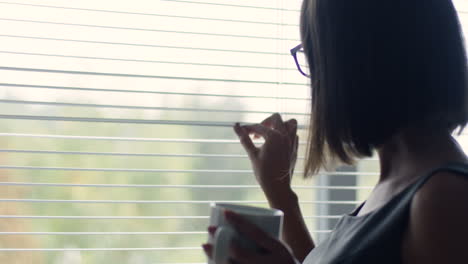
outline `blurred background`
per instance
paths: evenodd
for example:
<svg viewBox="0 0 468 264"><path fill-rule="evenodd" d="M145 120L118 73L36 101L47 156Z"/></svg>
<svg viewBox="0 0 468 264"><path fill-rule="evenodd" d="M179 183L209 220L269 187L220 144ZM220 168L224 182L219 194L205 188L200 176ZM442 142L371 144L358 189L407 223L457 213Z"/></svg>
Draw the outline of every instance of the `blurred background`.
<svg viewBox="0 0 468 264"><path fill-rule="evenodd" d="M200 246L207 238L206 231L210 202L225 201L266 207L267 203L252 174L249 162L231 128L235 122L259 122L274 112L282 113L284 119L296 118L301 126L307 127L310 104L308 80L298 72L289 51L300 42L298 23L301 1L229 0L191 0L81 1L0 1L0 174L0 263L116 263L206 263ZM300 198L304 217L315 239L323 239L341 215L350 212L367 197L377 179L378 161L374 158L365 159L353 166L340 166L336 171L324 172L309 180L302 180L306 128L298 131L302 142L293 185ZM455 1L463 25L468 22L468 1ZM468 146L466 134L457 137L464 147Z"/></svg>

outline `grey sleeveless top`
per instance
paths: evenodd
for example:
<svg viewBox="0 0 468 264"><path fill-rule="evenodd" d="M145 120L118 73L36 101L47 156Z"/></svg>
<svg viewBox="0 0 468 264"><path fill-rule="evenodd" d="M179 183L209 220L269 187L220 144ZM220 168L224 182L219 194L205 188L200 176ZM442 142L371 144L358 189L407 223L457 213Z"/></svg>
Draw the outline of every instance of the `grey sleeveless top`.
<svg viewBox="0 0 468 264"><path fill-rule="evenodd" d="M402 235L405 230L409 216L409 212L411 201L416 192L420 189L429 178L437 172L446 171L457 173L464 176L468 181L468 164L454 163L435 169L430 173L420 178L395 196L383 206L374 211L360 216L356 216L364 204L362 204L351 213L347 214L340 218L334 229L330 234L328 238L323 241L312 250L303 262L305 264L395 264L402 263L401 252Z"/></svg>

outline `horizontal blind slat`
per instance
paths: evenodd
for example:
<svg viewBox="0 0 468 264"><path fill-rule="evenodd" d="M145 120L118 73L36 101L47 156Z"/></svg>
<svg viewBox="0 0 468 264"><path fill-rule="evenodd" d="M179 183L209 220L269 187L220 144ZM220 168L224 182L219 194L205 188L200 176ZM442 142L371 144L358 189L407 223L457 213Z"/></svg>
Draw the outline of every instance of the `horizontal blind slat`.
<svg viewBox="0 0 468 264"><path fill-rule="evenodd" d="M0 53L8 54L23 55L37 56L54 57L66 58L79 59L100 60L111 61L134 62L147 63L166 64L185 65L204 66L211 67L227 67L234 68L257 69L273 70L277 71L281 70L282 71L286 70L289 71L298 71L294 68L285 68L273 67L250 65L241 65L221 64L199 63L191 62L187 61L185 62L169 61L151 60L131 59L108 57L95 57L85 56L65 55L59 54L39 53L15 51L0 50Z"/></svg>
<svg viewBox="0 0 468 264"><path fill-rule="evenodd" d="M8 83L0 83L0 87L2 86L6 87L27 88L47 89L66 90L78 91L101 92L131 93L155 94L168 95L173 95L196 96L216 97L237 98L265 99L282 100L294 100L303 101L308 100L307 98L287 97L282 97L264 96L240 95L220 94L192 93L170 92L135 90L110 89L75 87L71 87L39 85L24 84Z"/></svg>
<svg viewBox="0 0 468 264"><path fill-rule="evenodd" d="M0 202L17 203L65 203L98 204L211 204L216 202L219 203L226 203L249 204L268 204L268 201L260 201L238 200L211 201L189 200L177 200L173 201L163 200L71 200L37 199L0 199ZM356 205L361 203L361 201L301 201L300 204L343 204Z"/></svg>
<svg viewBox="0 0 468 264"><path fill-rule="evenodd" d="M262 84L279 85L283 85L302 86L306 87L307 84L303 83L289 82L265 81L253 80L247 80L225 79L206 78L192 77L184 77L157 75L128 74L118 73L100 72L80 71L66 70L48 69L34 68L16 67L12 67L0 66L0 70L13 71L35 72L50 73L60 74L83 75L90 75L101 76L114 77L137 78L166 79L171 80L185 80L194 81L217 82L240 83Z"/></svg>
<svg viewBox="0 0 468 264"><path fill-rule="evenodd" d="M0 34L0 37L29 39L42 40L54 41L71 42L81 43L96 44L110 45L127 46L144 47L157 48L174 49L193 50L205 51L220 52L235 53L258 54L268 55L285 56L290 56L290 53L283 53L263 51L243 50L222 49L214 48L191 47L189 46L179 46L159 45L153 44L135 43L117 42L101 41L87 40L73 39L55 38L40 36L13 35L8 34Z"/></svg>
<svg viewBox="0 0 468 264"><path fill-rule="evenodd" d="M125 141L148 142L154 142L177 143L197 143L220 144L239 144L239 140L219 139L187 139L165 138L150 138L118 137L92 136L80 136L64 135L42 134L11 133L0 133L0 137L18 137L41 138L59 139L82 140L93 140L116 141ZM300 142L300 144L307 144L304 142Z"/></svg>
<svg viewBox="0 0 468 264"><path fill-rule="evenodd" d="M197 169L190 170L180 169L141 169L119 168L89 168L67 167L50 167L28 166L14 166L0 165L0 169L23 170L37 170L78 171L110 172L152 172L175 173L222 173L245 174L251 174L254 172L251 170L231 170ZM319 172L318 175L329 175L352 176L377 176L380 174L377 172ZM299 174L303 173L302 171L298 171L295 173Z"/></svg>
<svg viewBox="0 0 468 264"><path fill-rule="evenodd" d="M223 3L207 2L197 1L177 0L161 0L163 1L167 1L183 3L206 5L226 6L231 7L249 8L258 9L270 10L281 11L287 11L297 12L301 11L296 9L278 8L273 7L257 6L247 5L227 4Z"/></svg>
<svg viewBox="0 0 468 264"><path fill-rule="evenodd" d="M207 235L207 231L189 231L185 232L0 232L0 235L40 235L38 236L47 235L62 235L66 236L71 235L85 235L89 236L98 235ZM314 231L310 231L313 233L317 233L330 232L330 230L318 230Z"/></svg>
<svg viewBox="0 0 468 264"><path fill-rule="evenodd" d="M0 182L0 186L30 186L53 187L86 187L109 188L155 188L190 189L259 189L262 188L258 185L156 185L146 184L142 185L132 184L76 184L54 183L42 183L20 182ZM319 189L342 190L359 190L372 189L374 186L304 186L292 185L291 187L294 189Z"/></svg>
<svg viewBox="0 0 468 264"><path fill-rule="evenodd" d="M54 216L32 215L0 215L0 219L61 219L65 220L70 219L75 220L73 219L92 220L149 220L147 219L154 220L178 220L182 219L184 220L205 219L209 219L209 216ZM305 219L338 219L342 217L338 215L326 215L322 216L319 215L315 216L304 216Z"/></svg>
<svg viewBox="0 0 468 264"><path fill-rule="evenodd" d="M200 169L196 170L182 169L144 169L122 168L89 168L67 167L49 167L27 166L10 166L0 165L0 169L21 170L40 170L63 171L81 171L104 172L150 172L173 173L221 173L244 174L250 174L254 171L250 170L222 170Z"/></svg>
<svg viewBox="0 0 468 264"><path fill-rule="evenodd" d="M27 115L0 115L0 119L27 120L55 121L80 122L105 123L133 124L141 124L164 125L170 125L193 126L220 127L227 127L232 128L235 124L230 122L226 122L202 121L197 121L189 120L185 121L175 120L160 120L138 119L105 118L76 117L54 116L49 116ZM243 124L253 124L251 123L240 123ZM299 125L297 129L302 129Z"/></svg>
<svg viewBox="0 0 468 264"><path fill-rule="evenodd" d="M59 151L37 150L13 149L0 149L0 153L12 153L33 154L37 154L70 155L77 155L94 156L92 155L101 156L120 156L143 157L156 157L179 158L234 158L240 158L244 159L249 157L247 155L237 154L181 154L149 153L128 153L106 152L95 152L73 151ZM299 159L303 159L305 157L298 157Z"/></svg>
<svg viewBox="0 0 468 264"><path fill-rule="evenodd" d="M0 248L0 252L11 252L34 251L39 251L46 252L57 251L61 252L66 251L169 251L196 250L200 250L200 247L175 247L171 248Z"/></svg>
<svg viewBox="0 0 468 264"><path fill-rule="evenodd" d="M209 219L209 216L80 216L57 216L35 215L0 215L0 219L55 219L72 220L76 219L91 220L173 220L182 219L186 220L201 219Z"/></svg>
<svg viewBox="0 0 468 264"><path fill-rule="evenodd" d="M148 16L162 17L177 18L199 20L216 21L227 22L240 23L257 24L261 24L283 26L298 26L298 24L288 24L269 21L258 21L242 20L228 19L214 18L202 17L184 16L153 13L133 12L113 10L102 9L80 8L65 6L57 6L37 4L25 3L17 3L5 2L1 1L0 4L18 5L27 6L39 7L44 8L49 8L69 10L83 11L96 12L131 15Z"/></svg>
<svg viewBox="0 0 468 264"><path fill-rule="evenodd" d="M245 159L249 157L244 154L205 154L199 153L189 154L159 153L137 153L115 152L100 152L78 151L65 151L43 150L37 150L15 149L0 149L0 153L10 153L33 154L42 154L63 155L67 155L102 156L120 156L143 157L155 157L178 158L238 158ZM378 161L378 158L367 158L363 160L374 161ZM306 158L303 156L298 156L297 159L302 160Z"/></svg>
<svg viewBox="0 0 468 264"><path fill-rule="evenodd" d="M124 27L110 26L91 24L83 24L71 23L59 22L36 20L20 19L4 18L0 17L0 20L5 21L28 23L45 24L66 26L81 27L100 28L104 29L121 30L141 31L150 32L168 33L188 35L207 36L223 37L236 38L259 39L268 40L276 40L295 41L299 43L300 39L282 38L267 36L244 35L228 34L219 33L203 32L181 31L174 30L152 29L138 28Z"/></svg>
<svg viewBox="0 0 468 264"><path fill-rule="evenodd" d="M238 110L216 109L194 108L183 108L161 107L135 106L127 105L117 105L95 104L72 103L60 102L31 101L19 100L8 100L0 99L0 103L16 104L27 105L47 105L52 106L75 107L100 108L130 109L143 110L153 110L176 111L203 112L224 113L242 113L265 114L271 114L275 111L266 111L244 110ZM281 114L286 115L303 115L305 116L310 114L304 113L280 112Z"/></svg>
<svg viewBox="0 0 468 264"><path fill-rule="evenodd" d="M3 235L55 235L69 235L73 236L78 235L84 235L88 236L99 235L206 235L207 231L192 232L186 231L188 232L0 232L0 236Z"/></svg>

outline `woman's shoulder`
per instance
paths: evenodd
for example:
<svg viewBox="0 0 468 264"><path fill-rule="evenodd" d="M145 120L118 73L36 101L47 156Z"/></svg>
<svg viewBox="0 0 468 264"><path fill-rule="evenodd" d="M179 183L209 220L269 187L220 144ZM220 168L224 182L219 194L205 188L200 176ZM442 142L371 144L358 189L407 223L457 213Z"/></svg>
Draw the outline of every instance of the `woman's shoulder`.
<svg viewBox="0 0 468 264"><path fill-rule="evenodd" d="M403 257L406 263L455 263L461 259L468 259L468 252L465 248L465 240L468 235L468 196L468 167L458 170L442 170L434 173L428 180L416 193L411 202L408 226L403 243Z"/></svg>
<svg viewBox="0 0 468 264"><path fill-rule="evenodd" d="M468 162L453 162L439 167L431 172L426 177L422 178L412 200L411 208L414 209L421 207L428 209L439 204L445 204L453 202L453 199L468 199Z"/></svg>
<svg viewBox="0 0 468 264"><path fill-rule="evenodd" d="M427 180L415 194L412 205L412 208L422 206L426 208L438 205L439 204L446 204L457 201L461 202L461 199L468 199L468 163L454 163L440 168L430 175L429 175Z"/></svg>
<svg viewBox="0 0 468 264"><path fill-rule="evenodd" d="M420 189L415 194L412 200L410 212L412 216L416 214L431 214L439 216L444 213L457 214L463 215L465 213L468 218L468 164L457 164L454 168L453 166L447 167L452 169L439 170L432 174ZM459 209L466 209L464 210L457 210Z"/></svg>

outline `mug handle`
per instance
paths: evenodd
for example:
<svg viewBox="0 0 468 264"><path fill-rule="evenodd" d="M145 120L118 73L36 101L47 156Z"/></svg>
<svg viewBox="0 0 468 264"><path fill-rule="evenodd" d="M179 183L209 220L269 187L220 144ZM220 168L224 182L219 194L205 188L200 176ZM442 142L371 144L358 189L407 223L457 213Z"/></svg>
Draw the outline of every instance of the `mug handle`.
<svg viewBox="0 0 468 264"><path fill-rule="evenodd" d="M227 262L227 258L229 247L229 245L235 234L235 232L232 228L225 226L221 226L223 227L218 227L214 235L214 238L213 259L216 264L222 264Z"/></svg>

